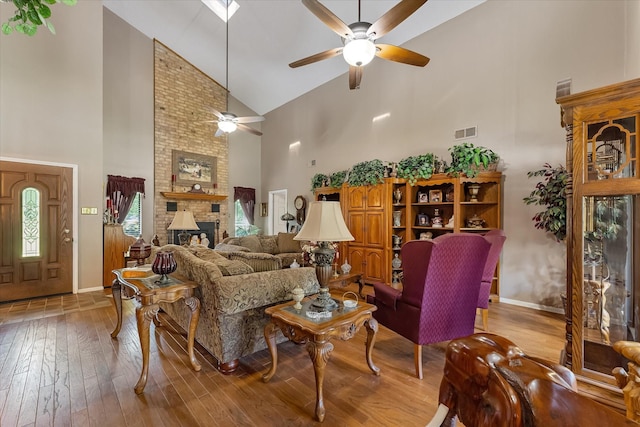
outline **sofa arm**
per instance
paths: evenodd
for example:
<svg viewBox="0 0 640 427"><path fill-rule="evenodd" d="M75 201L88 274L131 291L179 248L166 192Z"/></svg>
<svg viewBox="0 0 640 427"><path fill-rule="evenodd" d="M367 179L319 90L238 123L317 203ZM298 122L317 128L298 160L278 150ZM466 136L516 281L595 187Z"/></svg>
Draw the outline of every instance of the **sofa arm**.
<svg viewBox="0 0 640 427"><path fill-rule="evenodd" d="M264 307L291 300L291 291L297 286L303 289L306 295L318 293L319 285L314 268L306 267L307 268L286 269L222 277L216 281L216 289L220 303L219 309L222 314L232 314L256 308Z"/></svg>
<svg viewBox="0 0 640 427"><path fill-rule="evenodd" d="M396 309L397 301L402 297L402 292L387 285L383 283L373 282L374 291L375 299L376 303L380 303L394 310Z"/></svg>

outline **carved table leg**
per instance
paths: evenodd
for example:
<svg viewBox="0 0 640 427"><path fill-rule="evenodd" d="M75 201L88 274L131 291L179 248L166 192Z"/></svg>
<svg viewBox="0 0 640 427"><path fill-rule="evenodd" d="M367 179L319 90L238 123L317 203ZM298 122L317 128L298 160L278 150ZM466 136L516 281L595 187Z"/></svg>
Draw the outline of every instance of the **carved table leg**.
<svg viewBox="0 0 640 427"><path fill-rule="evenodd" d="M321 422L324 420L326 411L324 406L323 395L323 385L325 369L331 353L334 347L330 342L319 342L309 341L307 344L307 350L313 363L316 381L316 393L317 391L316 407L315 411L317 419Z"/></svg>
<svg viewBox="0 0 640 427"><path fill-rule="evenodd" d="M271 322L268 322L264 329L264 334L265 340L268 346L272 361L272 365L270 369L267 373L263 375L263 381L268 382L272 378L276 371L278 359L277 355L276 336L277 326Z"/></svg>
<svg viewBox="0 0 640 427"><path fill-rule="evenodd" d="M119 281L115 279L112 284L112 295L117 317L117 321L115 329L112 331L111 336L112 338L116 338L119 333L121 329L122 321L122 310L121 289L121 285Z"/></svg>
<svg viewBox="0 0 640 427"><path fill-rule="evenodd" d="M151 304L153 305L140 306L136 308L136 317L139 336L142 352L143 363L142 364L142 371L139 379L134 389L137 394L141 394L144 390L147 380L149 360L150 334L150 326L151 320L157 313L160 307L156 304Z"/></svg>
<svg viewBox="0 0 640 427"><path fill-rule="evenodd" d="M366 301L366 297L362 294L362 292L364 285L364 281L361 277L357 282L359 287L358 294L360 297L361 298Z"/></svg>
<svg viewBox="0 0 640 427"><path fill-rule="evenodd" d="M194 352L194 347L195 335L197 324L199 319L200 311L200 302L197 298L193 297L185 298L185 304L190 308L191 314L188 335L188 353L192 367L196 371L201 371L201 366L196 359ZM156 319L157 315L153 317Z"/></svg>
<svg viewBox="0 0 640 427"><path fill-rule="evenodd" d="M375 342L378 329L378 324L377 320L372 317L368 320L364 324L367 331L366 350L366 360L369 367L374 373L375 375L380 376L380 369L373 363L372 358L372 352Z"/></svg>

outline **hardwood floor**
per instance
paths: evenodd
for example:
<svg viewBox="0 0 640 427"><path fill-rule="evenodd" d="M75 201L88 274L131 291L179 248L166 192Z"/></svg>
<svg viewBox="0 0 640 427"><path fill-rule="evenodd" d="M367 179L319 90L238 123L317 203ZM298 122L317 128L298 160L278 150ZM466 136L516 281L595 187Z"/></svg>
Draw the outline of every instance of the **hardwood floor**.
<svg viewBox="0 0 640 427"><path fill-rule="evenodd" d="M324 392L327 414L324 423L314 421L315 383L312 365L305 348L289 342L278 345L278 371L268 384L260 379L271 364L267 349L244 358L235 375L221 375L200 351L197 355L203 369L197 373L191 369L186 352L186 337L169 326L152 330L149 379L144 393L138 396L132 390L140 374L141 356L135 320L134 301L123 301L123 327L117 339L111 339L110 334L115 324L115 312L109 295L97 292L0 305L0 425L4 427L37 425L82 426L370 426L424 426L436 411L438 390L444 363L445 343L425 347L423 351L424 379L418 381L413 370L413 343L380 326L372 358L381 371L379 378L372 374L365 361L364 346L366 331L362 330L350 341L333 341L335 346L326 370ZM499 303L492 303L489 314L490 331L507 337L529 354L556 361L564 344L564 324L562 316ZM475 326L482 325L479 315Z"/></svg>

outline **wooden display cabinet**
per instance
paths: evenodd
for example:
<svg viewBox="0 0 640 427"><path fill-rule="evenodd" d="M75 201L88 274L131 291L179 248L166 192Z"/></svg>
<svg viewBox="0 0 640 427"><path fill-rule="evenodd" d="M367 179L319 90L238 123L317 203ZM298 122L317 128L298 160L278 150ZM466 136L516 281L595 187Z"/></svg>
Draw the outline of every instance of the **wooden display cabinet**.
<svg viewBox="0 0 640 427"><path fill-rule="evenodd" d="M565 364L578 376L579 380L588 383L596 396L605 401L620 404L622 397L617 389L611 372L614 367L626 367L626 361L612 349L612 344L618 340L640 342L640 328L638 317L640 308L640 175L638 168L638 126L640 119L640 79L617 84L558 98L567 135L567 169L569 176L567 191L567 280Z"/></svg>

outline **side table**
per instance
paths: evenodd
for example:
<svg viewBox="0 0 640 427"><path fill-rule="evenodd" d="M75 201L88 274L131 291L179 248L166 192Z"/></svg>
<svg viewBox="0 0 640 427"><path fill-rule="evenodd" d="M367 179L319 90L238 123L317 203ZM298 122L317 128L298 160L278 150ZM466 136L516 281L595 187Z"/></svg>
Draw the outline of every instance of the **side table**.
<svg viewBox="0 0 640 427"><path fill-rule="evenodd" d="M277 359L276 332L279 328L287 338L296 343L306 343L306 348L313 364L316 382L316 404L315 413L318 420L322 422L325 417L325 410L323 396L323 385L325 369L334 346L330 341L335 337L344 340L350 340L364 324L367 330L366 351L366 360L369 367L375 375L380 375L380 369L373 364L372 357L372 351L378 329L378 323L371 315L378 307L361 301L355 308L345 308L341 301L338 309L334 310L329 318L309 318L306 313L312 299L306 299L301 310L296 310L293 306L293 301L275 306L269 307L264 311L271 316L271 321L265 326L264 334L272 359L272 365L269 371L263 375L263 381L268 382L275 374L277 367Z"/></svg>
<svg viewBox="0 0 640 427"><path fill-rule="evenodd" d="M160 325L156 318L159 310L158 302L172 303L184 298L186 305L191 309L191 315L188 334L187 348L190 361L194 371L200 371L201 366L195 358L194 349L194 338L200 311L200 302L194 295L194 290L200 285L177 274L170 274L170 282L165 284L157 282L160 276L154 274L149 267L139 267L113 270L116 277L112 285L112 294L117 316L117 324L110 337L116 338L121 328L122 322L122 302L121 297L123 288L126 295L134 297L139 304L136 309L136 319L142 354L142 371L139 379L134 388L136 394L142 394L147 382L149 358L150 323L153 318L155 326Z"/></svg>
<svg viewBox="0 0 640 427"><path fill-rule="evenodd" d="M346 287L350 283L358 283L359 289L358 294L362 299L366 298L362 295L362 291L364 284L362 280L362 273L349 273L347 274L340 274L336 276L332 276L329 281L328 285L330 289L342 288Z"/></svg>

